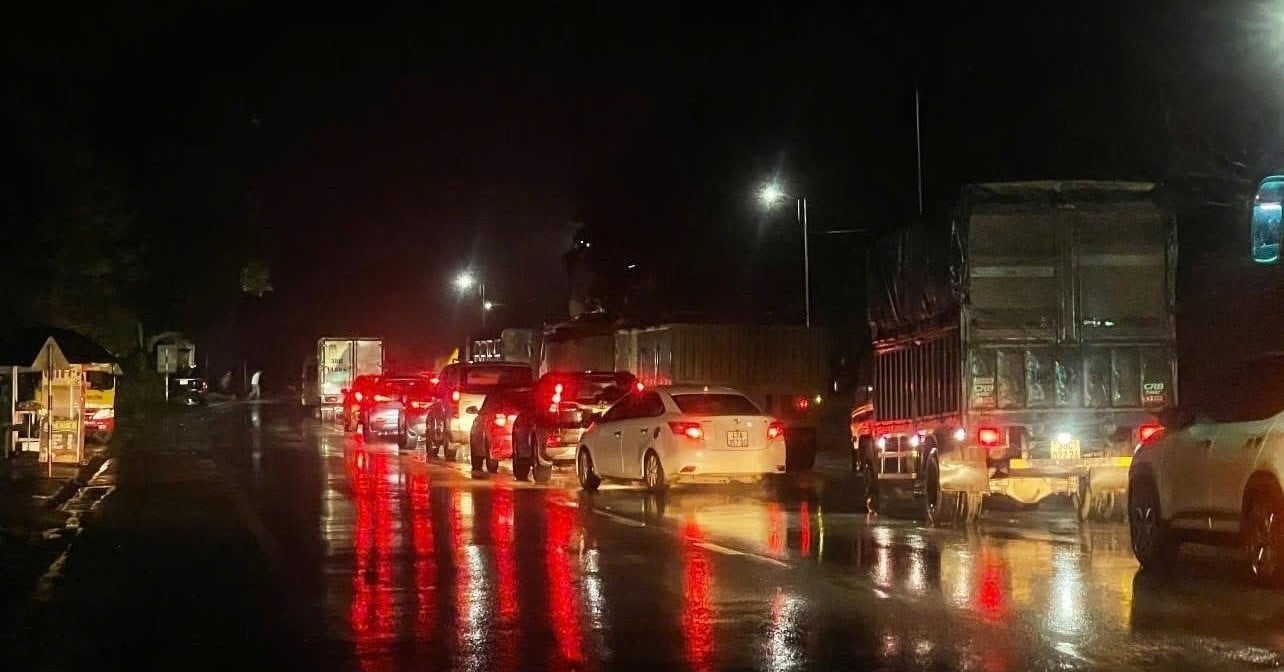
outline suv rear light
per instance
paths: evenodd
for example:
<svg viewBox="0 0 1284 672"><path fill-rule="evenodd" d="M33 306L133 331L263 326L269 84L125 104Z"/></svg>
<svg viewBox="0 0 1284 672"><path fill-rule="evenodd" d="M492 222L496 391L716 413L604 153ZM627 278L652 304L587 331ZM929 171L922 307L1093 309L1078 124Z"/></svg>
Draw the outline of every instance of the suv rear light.
<svg viewBox="0 0 1284 672"><path fill-rule="evenodd" d="M694 440L699 440L704 438L704 431L700 424L695 422L668 422L673 434L682 435Z"/></svg>
<svg viewBox="0 0 1284 672"><path fill-rule="evenodd" d="M635 388L636 392L640 393L644 391L646 387L645 384L639 381L640 382L635 383Z"/></svg>
<svg viewBox="0 0 1284 672"><path fill-rule="evenodd" d="M421 409L421 410L430 408L430 402L418 400L414 400L410 402L411 408L417 409Z"/></svg>
<svg viewBox="0 0 1284 672"><path fill-rule="evenodd" d="M768 425L767 434L768 440L773 440L782 437L785 431L785 427L783 423L779 421L773 421Z"/></svg>
<svg viewBox="0 0 1284 672"><path fill-rule="evenodd" d="M364 397L363 392L357 391L353 393L354 400L358 402L363 401Z"/></svg>
<svg viewBox="0 0 1284 672"><path fill-rule="evenodd" d="M451 398L452 402L459 402L461 398L461 394L459 390L455 390L451 392Z"/></svg>
<svg viewBox="0 0 1284 672"><path fill-rule="evenodd" d="M393 400L393 397L385 395L378 394L373 397L374 402L388 402Z"/></svg>
<svg viewBox="0 0 1284 672"><path fill-rule="evenodd" d="M979 445L987 447L995 447L1001 445L1001 432L999 428L995 427L980 427L977 432L977 438Z"/></svg>
<svg viewBox="0 0 1284 672"><path fill-rule="evenodd" d="M1162 425L1155 423L1142 424L1138 429L1139 441L1144 444L1151 442L1152 439L1156 439L1163 429Z"/></svg>

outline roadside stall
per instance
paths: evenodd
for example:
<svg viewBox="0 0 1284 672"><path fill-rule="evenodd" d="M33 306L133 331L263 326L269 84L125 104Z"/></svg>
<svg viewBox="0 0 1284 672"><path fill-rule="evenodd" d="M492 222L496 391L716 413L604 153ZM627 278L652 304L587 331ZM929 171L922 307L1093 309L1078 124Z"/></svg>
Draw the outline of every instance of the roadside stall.
<svg viewBox="0 0 1284 672"><path fill-rule="evenodd" d="M116 358L96 343L77 333L58 329L41 329L18 332L0 348L0 360L10 420L5 443L6 451L38 452L39 460L53 469L54 463L77 464L84 462L87 422L98 432L105 428L108 435L114 426L114 380L122 374ZM113 392L110 396L94 393L109 385ZM95 401L92 409L86 403L90 396ZM113 407L102 406L109 401Z"/></svg>

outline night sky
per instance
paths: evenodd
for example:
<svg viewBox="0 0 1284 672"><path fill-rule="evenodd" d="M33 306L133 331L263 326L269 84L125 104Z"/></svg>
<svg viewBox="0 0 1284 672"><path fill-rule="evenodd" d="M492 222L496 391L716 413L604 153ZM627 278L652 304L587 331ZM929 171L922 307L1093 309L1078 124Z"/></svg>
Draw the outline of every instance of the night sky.
<svg viewBox="0 0 1284 672"><path fill-rule="evenodd" d="M800 242L790 208L764 213L752 196L772 176L808 198L813 230L896 228L916 218L914 91L920 90L927 217L943 217L962 183L991 180L1061 178L1157 180L1172 185L1182 204L1183 311L1230 311L1228 300L1278 290L1278 277L1248 267L1242 207L1246 186L1279 146L1277 71L1284 71L1280 3L971 3L956 5L857 2L829 10L790 3L699 9L649 4L634 10L568 3L437 5L381 13L347 4L340 12L227 4L46 7L0 21L11 116L56 106L75 132L123 171L147 232L174 249L170 265L185 281L158 288L148 329L192 323L222 369L243 351L279 376L293 376L318 335L356 332L387 335L400 362L429 363L476 326L476 305L461 303L449 280L467 266L486 279L497 326L528 326L565 316L569 289L562 259L578 222L591 225L635 255L665 304L715 319L801 319ZM812 245L816 319L849 339L860 339L862 236L815 234ZM247 258L268 260L275 290L264 297L207 303L195 289L236 282L214 271ZM1183 324L1197 348L1217 336Z"/></svg>

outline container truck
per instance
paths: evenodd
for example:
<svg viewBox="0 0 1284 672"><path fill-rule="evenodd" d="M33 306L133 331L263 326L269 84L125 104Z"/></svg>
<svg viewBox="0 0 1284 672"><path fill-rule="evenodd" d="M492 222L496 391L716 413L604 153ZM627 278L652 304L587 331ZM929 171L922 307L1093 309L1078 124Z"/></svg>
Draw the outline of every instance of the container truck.
<svg viewBox="0 0 1284 672"><path fill-rule="evenodd" d="M603 324L579 324L572 322L546 328L541 352L539 374L555 371L626 371L635 375L644 386L667 385L726 385L742 391L765 412L785 421L790 470L810 470L814 460L821 407L826 401L829 345L823 331L802 326L768 325L672 324L643 327L621 328Z"/></svg>
<svg viewBox="0 0 1284 672"><path fill-rule="evenodd" d="M1155 184L1130 182L1062 181L982 184L966 187L949 225L918 224L881 240L869 254L868 310L875 359L871 401L857 406L852 412L852 466L865 488L867 505L876 510L882 487L913 487L930 521L976 516L986 495L1002 495L1031 504L1053 495L1072 496L1081 518L1119 515L1134 445L1157 428L1156 413L1177 403L1174 303L1177 231L1171 206Z"/></svg>
<svg viewBox="0 0 1284 672"><path fill-rule="evenodd" d="M303 402L307 406L317 405L319 415L323 418L332 417L343 404L344 391L351 387L356 377L360 375L382 375L384 366L384 354L383 339L376 337L324 337L318 340L315 360L305 367Z"/></svg>

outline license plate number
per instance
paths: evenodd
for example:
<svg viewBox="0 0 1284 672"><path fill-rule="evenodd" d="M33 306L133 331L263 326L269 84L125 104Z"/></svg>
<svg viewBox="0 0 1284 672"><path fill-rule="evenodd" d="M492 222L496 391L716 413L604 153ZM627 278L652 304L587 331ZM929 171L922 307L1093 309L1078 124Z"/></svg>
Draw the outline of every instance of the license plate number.
<svg viewBox="0 0 1284 672"><path fill-rule="evenodd" d="M1079 459L1081 456L1081 449L1079 440L1073 440L1066 443L1053 442L1051 448L1051 459L1057 460L1062 459Z"/></svg>
<svg viewBox="0 0 1284 672"><path fill-rule="evenodd" d="M747 431L727 431L727 445L730 447L749 447Z"/></svg>

